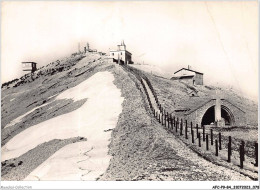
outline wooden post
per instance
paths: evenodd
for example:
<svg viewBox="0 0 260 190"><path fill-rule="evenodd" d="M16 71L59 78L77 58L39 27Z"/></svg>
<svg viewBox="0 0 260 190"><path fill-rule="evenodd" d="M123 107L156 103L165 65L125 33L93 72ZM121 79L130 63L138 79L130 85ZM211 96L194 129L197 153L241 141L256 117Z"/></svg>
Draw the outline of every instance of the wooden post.
<svg viewBox="0 0 260 190"><path fill-rule="evenodd" d="M192 121L191 123L191 132L193 130Z"/></svg>
<svg viewBox="0 0 260 190"><path fill-rule="evenodd" d="M211 141L211 145L213 145L213 129L210 129Z"/></svg>
<svg viewBox="0 0 260 190"><path fill-rule="evenodd" d="M254 166L258 167L258 144L259 143L255 142L255 162Z"/></svg>
<svg viewBox="0 0 260 190"><path fill-rule="evenodd" d="M229 142L227 143L230 143L230 155L232 155L232 145L231 136L229 136Z"/></svg>
<svg viewBox="0 0 260 190"><path fill-rule="evenodd" d="M198 124L196 124L196 128L197 136L197 139L199 135L197 134L199 134L198 129Z"/></svg>
<svg viewBox="0 0 260 190"><path fill-rule="evenodd" d="M176 127L176 134L178 130L179 118L177 118L176 125L175 129Z"/></svg>
<svg viewBox="0 0 260 190"><path fill-rule="evenodd" d="M169 117L167 118L168 122L168 128L170 129L171 128L170 125L170 118Z"/></svg>
<svg viewBox="0 0 260 190"><path fill-rule="evenodd" d="M169 124L169 120L168 111L167 113L166 118L167 124L166 122L166 126L169 130L170 127Z"/></svg>
<svg viewBox="0 0 260 190"><path fill-rule="evenodd" d="M171 126L171 130L173 130L173 122L172 113L170 116L171 120L170 118Z"/></svg>
<svg viewBox="0 0 260 190"><path fill-rule="evenodd" d="M182 133L183 131L183 120L181 119L180 134L182 136L184 134Z"/></svg>
<svg viewBox="0 0 260 190"><path fill-rule="evenodd" d="M222 150L221 137L221 133L219 131L219 150Z"/></svg>
<svg viewBox="0 0 260 190"><path fill-rule="evenodd" d="M230 164L231 160L231 136L229 136L228 149L228 160L227 160Z"/></svg>
<svg viewBox="0 0 260 190"><path fill-rule="evenodd" d="M203 142L205 142L205 126L203 124L202 128L203 126Z"/></svg>
<svg viewBox="0 0 260 190"><path fill-rule="evenodd" d="M164 112L162 112L162 125L164 125Z"/></svg>
<svg viewBox="0 0 260 190"><path fill-rule="evenodd" d="M168 121L169 129L172 129L172 118L171 113L168 118Z"/></svg>
<svg viewBox="0 0 260 190"><path fill-rule="evenodd" d="M164 126L167 127L167 117L165 112L165 119L164 117L165 121Z"/></svg>
<svg viewBox="0 0 260 190"><path fill-rule="evenodd" d="M160 118L161 114L159 114L159 123L161 123Z"/></svg>
<svg viewBox="0 0 260 190"><path fill-rule="evenodd" d="M187 120L186 120L185 133L185 138L188 139L188 132L187 128L188 128L187 124Z"/></svg>
<svg viewBox="0 0 260 190"><path fill-rule="evenodd" d="M185 122L185 126L188 127L188 124L186 119Z"/></svg>
<svg viewBox="0 0 260 190"><path fill-rule="evenodd" d="M243 157L244 157L243 147L244 146L240 145L240 168L243 168L243 161L244 161Z"/></svg>
<svg viewBox="0 0 260 190"><path fill-rule="evenodd" d="M244 151L245 153L244 149L245 151L244 146L245 148L245 142L243 140L241 143L242 147L243 157L243 161L245 161L245 156Z"/></svg>
<svg viewBox="0 0 260 190"><path fill-rule="evenodd" d="M208 138L208 134L206 134L206 150L209 150L209 145Z"/></svg>
<svg viewBox="0 0 260 190"><path fill-rule="evenodd" d="M194 132L195 131L191 130L192 139L192 143L194 143Z"/></svg>
<svg viewBox="0 0 260 190"><path fill-rule="evenodd" d="M198 135L199 147L201 147L201 134L199 132Z"/></svg>
<svg viewBox="0 0 260 190"><path fill-rule="evenodd" d="M216 154L214 155L218 156L218 140L215 140L215 144Z"/></svg>
<svg viewBox="0 0 260 190"><path fill-rule="evenodd" d="M163 126L163 124L164 116L162 111L162 113L161 120Z"/></svg>

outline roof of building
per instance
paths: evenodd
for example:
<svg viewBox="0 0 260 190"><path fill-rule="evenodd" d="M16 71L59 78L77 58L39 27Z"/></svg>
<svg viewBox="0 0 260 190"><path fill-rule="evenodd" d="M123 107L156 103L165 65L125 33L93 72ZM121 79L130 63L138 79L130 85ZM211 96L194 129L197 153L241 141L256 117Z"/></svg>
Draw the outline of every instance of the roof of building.
<svg viewBox="0 0 260 190"><path fill-rule="evenodd" d="M179 70L174 73L175 74L181 71L181 70L185 70L197 73L198 74L202 74L203 76L203 73L195 71L190 69L184 68L183 68Z"/></svg>
<svg viewBox="0 0 260 190"><path fill-rule="evenodd" d="M24 63L33 63L38 64L35 62L21 62Z"/></svg>
<svg viewBox="0 0 260 190"><path fill-rule="evenodd" d="M172 77L171 80L175 80L184 79L190 79L194 77L194 75L183 75L185 76Z"/></svg>

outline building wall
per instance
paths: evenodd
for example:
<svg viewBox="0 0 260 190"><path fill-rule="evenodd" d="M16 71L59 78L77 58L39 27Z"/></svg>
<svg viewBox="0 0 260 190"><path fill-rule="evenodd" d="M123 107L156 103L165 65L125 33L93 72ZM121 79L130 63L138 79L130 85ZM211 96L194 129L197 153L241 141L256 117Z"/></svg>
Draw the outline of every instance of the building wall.
<svg viewBox="0 0 260 190"><path fill-rule="evenodd" d="M181 81L188 83L192 85L193 85L193 81L194 79L194 84L197 85L203 85L203 74L201 74L191 71L186 70L182 70L180 71L174 75L174 77L189 76L194 76L194 78L192 79L181 79Z"/></svg>
<svg viewBox="0 0 260 190"><path fill-rule="evenodd" d="M197 85L203 85L203 75L198 73L197 72L194 78L196 86Z"/></svg>
<svg viewBox="0 0 260 190"><path fill-rule="evenodd" d="M245 112L236 106L232 104L226 100L222 99L220 102L222 106L224 106L229 109L229 110L232 114L234 117L234 121L235 119L233 126L245 126L247 123ZM195 124L201 125L202 119L204 115L209 108L213 106L215 106L215 101L216 100L212 99L194 111L190 113L185 115L185 119L186 119L189 121L195 122Z"/></svg>
<svg viewBox="0 0 260 190"><path fill-rule="evenodd" d="M33 72L37 70L36 63L22 63L22 70L24 71L28 71Z"/></svg>
<svg viewBox="0 0 260 190"><path fill-rule="evenodd" d="M111 51L109 55L110 58L114 58L114 59L118 60L118 58L124 62L126 64L128 64L132 62L131 55L131 54L126 51L122 50L118 50L120 51Z"/></svg>
<svg viewBox="0 0 260 190"><path fill-rule="evenodd" d="M125 54L125 60L126 64L131 64L132 62L131 54L127 52Z"/></svg>

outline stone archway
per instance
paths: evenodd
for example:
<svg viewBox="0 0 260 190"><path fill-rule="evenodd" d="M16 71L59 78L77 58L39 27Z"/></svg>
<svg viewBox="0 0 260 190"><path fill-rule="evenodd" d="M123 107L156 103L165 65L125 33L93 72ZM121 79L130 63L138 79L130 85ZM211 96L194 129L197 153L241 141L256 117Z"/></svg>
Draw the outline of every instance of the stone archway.
<svg viewBox="0 0 260 190"><path fill-rule="evenodd" d="M227 107L223 105L221 105L221 116L225 121L225 125L227 125L232 126L235 122L234 116L230 109Z"/></svg>
<svg viewBox="0 0 260 190"><path fill-rule="evenodd" d="M208 108L203 115L201 121L201 125L209 125L215 122L215 106L213 105ZM223 105L221 105L221 117L224 121L226 126L232 126L235 122L234 116L229 108Z"/></svg>

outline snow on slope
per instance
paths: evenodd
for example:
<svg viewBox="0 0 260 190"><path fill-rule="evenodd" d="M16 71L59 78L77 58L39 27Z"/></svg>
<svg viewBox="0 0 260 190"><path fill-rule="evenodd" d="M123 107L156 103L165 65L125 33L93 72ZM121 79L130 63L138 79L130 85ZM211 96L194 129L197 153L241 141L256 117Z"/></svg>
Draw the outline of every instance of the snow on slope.
<svg viewBox="0 0 260 190"><path fill-rule="evenodd" d="M107 154L108 150L109 140L111 136L111 132L106 130L114 128L117 123L118 117L122 110L122 105L123 99L120 90L113 84L114 76L108 72L99 72L78 85L63 92L55 98L57 99L72 99L75 101L83 99L87 99L86 103L82 105L79 109L69 113L61 115L28 128L12 138L8 143L2 147L2 161L18 157L28 151L45 142L55 139L65 139L79 136L87 138L87 142L81 142L68 145L57 152L32 172L26 179L29 180L37 179L60 180L78 180L82 179L93 180L106 170L108 166L110 158ZM86 171L92 171L87 177ZM82 160L88 160L83 163ZM79 169L83 172L78 172Z"/></svg>

